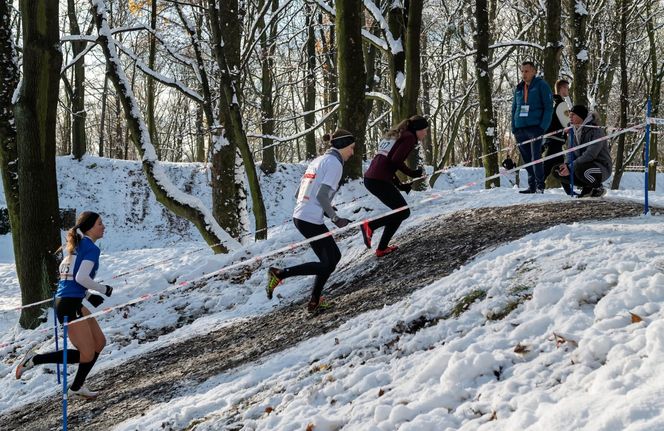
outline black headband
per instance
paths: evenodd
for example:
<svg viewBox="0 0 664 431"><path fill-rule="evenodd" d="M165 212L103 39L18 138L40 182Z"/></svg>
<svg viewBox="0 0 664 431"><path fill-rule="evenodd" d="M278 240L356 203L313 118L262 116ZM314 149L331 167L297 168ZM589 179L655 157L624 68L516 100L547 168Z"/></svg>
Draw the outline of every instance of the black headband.
<svg viewBox="0 0 664 431"><path fill-rule="evenodd" d="M415 131L425 129L429 127L429 123L427 119L425 118L416 118L418 119L411 120L409 124L409 129L413 131Z"/></svg>
<svg viewBox="0 0 664 431"><path fill-rule="evenodd" d="M345 148L346 147L354 143L356 141L355 140L354 136L349 134L350 135L345 135L337 137L331 139L331 144L334 148L339 149Z"/></svg>

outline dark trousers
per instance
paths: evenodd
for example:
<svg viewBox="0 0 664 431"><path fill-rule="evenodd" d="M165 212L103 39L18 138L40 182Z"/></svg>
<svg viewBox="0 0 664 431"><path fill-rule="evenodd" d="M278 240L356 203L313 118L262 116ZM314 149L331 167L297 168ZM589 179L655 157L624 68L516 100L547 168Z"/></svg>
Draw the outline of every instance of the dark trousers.
<svg viewBox="0 0 664 431"><path fill-rule="evenodd" d="M410 211L407 206L406 202L400 192L393 183L385 181L368 178L364 177L364 186L383 203L393 210L399 208L406 207L406 209L380 218L369 222L369 227L374 231L379 228L385 226L384 230L378 246L378 250L385 250L388 246L391 239L396 232L401 223L410 216Z"/></svg>
<svg viewBox="0 0 664 431"><path fill-rule="evenodd" d="M514 133L522 157L525 163L529 163L533 161L541 158L542 143L542 139L536 139L535 141L525 144L520 143L535 138L541 134L541 129L535 126L533 127L527 127L516 129ZM533 191L537 189L544 189L544 170L542 162L529 166L525 168L528 174L528 181L529 189Z"/></svg>
<svg viewBox="0 0 664 431"><path fill-rule="evenodd" d="M563 148L565 142L562 140L552 139L550 138L545 140L546 148L542 155L546 157L547 156L561 152ZM562 154L558 156L548 160L544 161L543 168L544 174L543 172L544 181L550 175L553 169L564 163L564 156Z"/></svg>
<svg viewBox="0 0 664 431"><path fill-rule="evenodd" d="M582 187L586 191L602 186L602 172L599 164L593 161L583 163L574 163L574 185ZM554 170L554 176L560 180L561 184L567 193L571 194L570 180L570 176L561 177L557 172L557 170Z"/></svg>
<svg viewBox="0 0 664 431"><path fill-rule="evenodd" d="M321 262L310 262L286 268L282 272L283 278L306 275L316 275L312 292L312 301L319 302L323 288L329 277L336 267L341 258L341 253L336 243L331 235L311 242L310 245ZM330 232L324 224L315 224L294 218L293 221L299 232L307 239Z"/></svg>

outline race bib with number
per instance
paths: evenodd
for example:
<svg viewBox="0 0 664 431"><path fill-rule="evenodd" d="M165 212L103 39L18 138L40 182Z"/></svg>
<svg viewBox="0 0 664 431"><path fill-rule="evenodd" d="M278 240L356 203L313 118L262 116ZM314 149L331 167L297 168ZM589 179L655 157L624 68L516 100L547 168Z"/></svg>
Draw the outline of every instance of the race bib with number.
<svg viewBox="0 0 664 431"><path fill-rule="evenodd" d="M396 139L384 139L379 142L377 154L381 154L387 157L389 153L393 147L396 141Z"/></svg>
<svg viewBox="0 0 664 431"><path fill-rule="evenodd" d="M519 116L522 117L528 117L529 111L529 105L521 105L520 110Z"/></svg>
<svg viewBox="0 0 664 431"><path fill-rule="evenodd" d="M316 176L316 173L310 172L306 172L302 178L301 181L298 194L297 201L299 203L305 202L309 200L312 190Z"/></svg>
<svg viewBox="0 0 664 431"><path fill-rule="evenodd" d="M59 266L59 272L60 280L64 281L69 280L74 280L74 268L76 260L76 255L66 255Z"/></svg>

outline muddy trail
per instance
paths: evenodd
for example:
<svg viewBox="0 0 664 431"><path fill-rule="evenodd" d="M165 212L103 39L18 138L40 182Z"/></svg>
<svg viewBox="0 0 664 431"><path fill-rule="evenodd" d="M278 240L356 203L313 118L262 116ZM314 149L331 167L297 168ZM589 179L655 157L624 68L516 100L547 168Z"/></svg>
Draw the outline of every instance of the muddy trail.
<svg viewBox="0 0 664 431"><path fill-rule="evenodd" d="M639 204L619 201L590 199L559 202L466 210L431 219L426 227L399 232L395 241L401 247L398 252L379 259L367 251L365 258L340 266L330 279L325 293L337 303L333 309L319 316L309 318L304 311L304 302L280 308L270 313L243 321L207 334L152 351L147 355L131 359L122 365L91 376L87 384L104 395L101 399L89 402L69 400L69 428L73 430L107 430L127 419L140 415L158 403L163 403L193 389L208 378L291 347L303 340L331 331L356 315L399 301L414 291L451 273L481 252L552 226L586 220L598 220L640 215L643 208ZM19 430L48 430L61 428L61 402L59 397L52 396L0 416L0 428Z"/></svg>

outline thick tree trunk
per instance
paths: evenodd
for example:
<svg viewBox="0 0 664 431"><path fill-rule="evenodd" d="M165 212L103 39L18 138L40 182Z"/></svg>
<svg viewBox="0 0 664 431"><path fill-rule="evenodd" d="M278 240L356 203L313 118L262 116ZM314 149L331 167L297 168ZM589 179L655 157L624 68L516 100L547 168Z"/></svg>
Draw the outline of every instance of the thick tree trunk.
<svg viewBox="0 0 664 431"><path fill-rule="evenodd" d="M71 101L71 110L73 119L71 136L72 142L71 153L75 159L81 160L86 152L87 143L86 132L86 119L85 96L85 60L83 56L74 64L74 74ZM68 16L71 35L81 35L78 23L74 0L68 0ZM72 55L76 58L86 47L87 43L80 41L72 41Z"/></svg>
<svg viewBox="0 0 664 431"><path fill-rule="evenodd" d="M20 256L19 212L18 153L16 132L12 98L19 81L19 72L18 65L15 60L16 56L15 47L12 41L11 22L11 14L8 2L2 1L0 5L0 78L3 84L0 88L0 168L5 199L7 207L12 235L13 247L15 256ZM21 274L20 262L16 259L16 272Z"/></svg>
<svg viewBox="0 0 664 431"><path fill-rule="evenodd" d="M572 95L572 99L575 104L588 105L588 64L589 54L587 44L587 36L586 25L588 17L587 4L582 0L568 0L569 4L569 16L572 17L571 26L571 34L572 44L571 49L573 70Z"/></svg>
<svg viewBox="0 0 664 431"><path fill-rule="evenodd" d="M236 146L242 157L252 199L252 207L256 228L255 239L265 239L267 235L267 220L264 204L253 157L249 147L244 127L240 105L242 97L239 91L239 80L237 75L240 69L240 57L241 23L237 17L241 15L237 0L221 1L218 6L216 0L209 0L208 12L210 16L214 55L219 69L220 77L220 118L224 127L225 138L231 145ZM240 178L235 183L239 186L235 196L242 204L236 200L236 208L246 208L246 199ZM246 222L240 219L242 231ZM230 162L230 155L225 159Z"/></svg>
<svg viewBox="0 0 664 431"><path fill-rule="evenodd" d="M20 5L23 27L23 77L18 100L15 109L19 167L18 175L19 189L19 232L21 244L16 260L23 304L35 302L49 297L56 286L58 260L55 252L60 246L60 227L58 197L55 163L56 139L56 120L62 55L59 49L59 2L36 2L29 0L21 0ZM39 324L40 308L33 307L22 311L19 323L24 327L35 327Z"/></svg>
<svg viewBox="0 0 664 431"><path fill-rule="evenodd" d="M479 119L480 139L482 146L483 163L486 177L492 176L498 173L498 160L495 143L496 125L493 108L491 81L492 74L489 68L489 61L490 55L489 51L490 31L489 13L486 0L476 0L476 16L477 28L475 34L476 55L475 62L479 103ZM500 187L499 177L485 182L485 188Z"/></svg>
<svg viewBox="0 0 664 431"><path fill-rule="evenodd" d="M559 76L560 64L560 59L563 45L561 41L561 0L546 0L546 43L544 51L544 78L553 90L555 83Z"/></svg>
<svg viewBox="0 0 664 431"><path fill-rule="evenodd" d="M338 46L337 60L339 79L339 126L351 132L356 137L355 154L344 164L344 177L353 179L362 177L362 161L365 145L365 134L367 115L364 108L366 75L361 30L363 9L361 3L354 0L336 0L336 23Z"/></svg>
<svg viewBox="0 0 664 431"><path fill-rule="evenodd" d="M119 62L115 43L112 38L105 10L98 10L93 3L93 11L99 35L98 40L106 58L108 76L115 88L123 108L129 131L136 148L141 157L143 169L145 173L149 184L157 200L177 215L190 221L196 226L206 242L210 245L215 253L222 253L238 246L237 241L233 240L217 223L210 212L203 205L200 201L180 191L171 183L163 169L159 164L146 127L122 66Z"/></svg>

